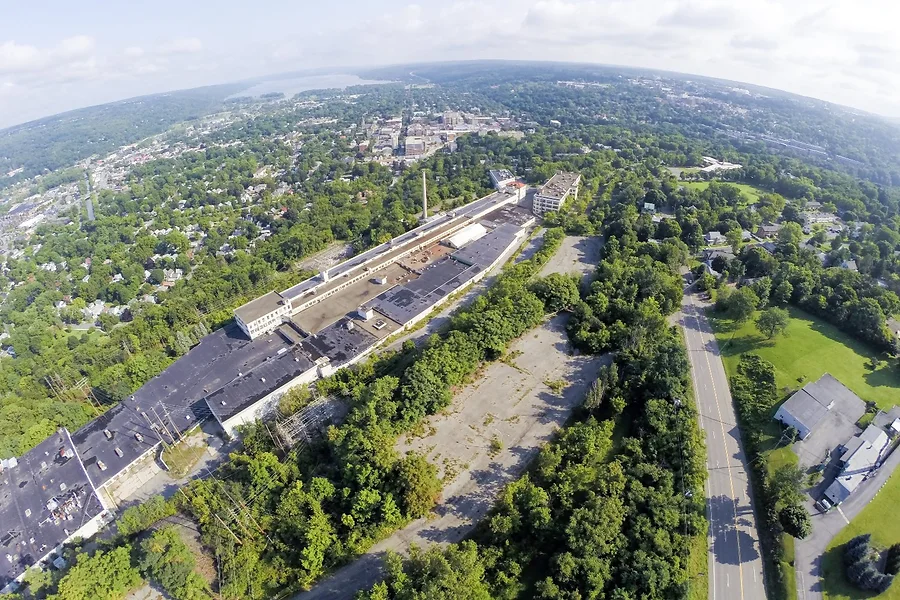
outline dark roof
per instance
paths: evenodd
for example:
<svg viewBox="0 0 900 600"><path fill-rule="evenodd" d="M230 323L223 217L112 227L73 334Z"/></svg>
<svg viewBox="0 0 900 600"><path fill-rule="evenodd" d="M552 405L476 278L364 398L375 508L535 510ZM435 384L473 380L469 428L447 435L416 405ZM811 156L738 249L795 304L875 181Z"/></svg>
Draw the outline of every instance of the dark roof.
<svg viewBox="0 0 900 600"><path fill-rule="evenodd" d="M485 235L452 254L454 259L467 265L475 265L486 268L495 262L510 246L517 238L521 228L511 224L504 224L499 226Z"/></svg>
<svg viewBox="0 0 900 600"><path fill-rule="evenodd" d="M158 435L148 422L163 420L167 428L185 431L210 412L203 398L228 383L291 346L282 336L275 332L250 341L235 324L206 335L196 346L135 392L132 396L73 433L72 437L80 455L96 486L102 485L159 442L160 435L167 436L160 426ZM95 464L100 459L108 468L102 472ZM143 441L136 440L135 432L143 436ZM110 432L112 439L108 439L104 429ZM121 450L121 458L116 451L117 447Z"/></svg>
<svg viewBox="0 0 900 600"><path fill-rule="evenodd" d="M75 453L67 431L61 429L18 459L17 466L5 469L0 474L0 589L6 586L26 569L65 541L81 527L103 511L103 507Z"/></svg>
<svg viewBox="0 0 900 600"><path fill-rule="evenodd" d="M316 352L329 358L332 365L336 367L354 358L372 346L377 342L377 338L354 324L353 329L348 329L348 323L352 323L352 319L343 318L306 339L302 345L305 350L308 346L311 353Z"/></svg>
<svg viewBox="0 0 900 600"><path fill-rule="evenodd" d="M438 303L441 299L454 292L484 269L480 265L470 266L449 257L446 257L425 268L419 278L406 284L393 287L366 304L365 307L373 309L402 325L409 322Z"/></svg>
<svg viewBox="0 0 900 600"><path fill-rule="evenodd" d="M274 291L271 291L266 294L255 299L241 306L234 310L234 314L239 317L244 323L248 323L272 312L287 302L281 295Z"/></svg>
<svg viewBox="0 0 900 600"><path fill-rule="evenodd" d="M279 355L270 358L252 370L233 380L208 396L206 401L212 413L222 422L230 418L309 370L315 368L315 364L298 346L291 350L285 350Z"/></svg>

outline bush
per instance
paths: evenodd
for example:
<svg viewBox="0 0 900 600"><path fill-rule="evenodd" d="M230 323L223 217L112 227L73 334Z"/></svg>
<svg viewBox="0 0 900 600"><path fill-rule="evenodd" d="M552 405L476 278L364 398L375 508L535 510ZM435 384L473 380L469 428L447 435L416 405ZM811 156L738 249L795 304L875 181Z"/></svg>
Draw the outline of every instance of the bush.
<svg viewBox="0 0 900 600"><path fill-rule="evenodd" d="M889 548L885 570L887 574L892 576L900 572L900 544L894 544Z"/></svg>
<svg viewBox="0 0 900 600"><path fill-rule="evenodd" d="M787 533L798 539L802 539L808 536L811 531L811 523L809 514L802 505L790 505L783 508L779 513L779 520Z"/></svg>
<svg viewBox="0 0 900 600"><path fill-rule="evenodd" d="M142 504L128 508L117 521L118 530L120 534L127 536L144 531L161 519L174 515L176 511L174 502L167 501L161 496L157 495Z"/></svg>
<svg viewBox="0 0 900 600"><path fill-rule="evenodd" d="M858 562L866 557L869 552L868 544L859 544L852 547L847 547L844 553L844 562L848 566Z"/></svg>

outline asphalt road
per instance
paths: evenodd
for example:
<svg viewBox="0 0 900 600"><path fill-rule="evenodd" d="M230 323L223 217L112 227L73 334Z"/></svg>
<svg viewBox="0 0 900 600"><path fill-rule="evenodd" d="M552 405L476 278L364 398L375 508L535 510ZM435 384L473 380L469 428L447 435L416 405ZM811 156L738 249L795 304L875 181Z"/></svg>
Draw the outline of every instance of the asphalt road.
<svg viewBox="0 0 900 600"><path fill-rule="evenodd" d="M717 343L697 295L686 291L679 319L684 331L691 366L693 383L700 416L700 424L705 433L708 457L707 510L710 526L709 576L710 600L762 600L766 598L760 549L747 466L727 379Z"/></svg>
<svg viewBox="0 0 900 600"><path fill-rule="evenodd" d="M838 507L826 513L822 513L814 507L811 498L806 504L812 515L812 533L805 539L795 541L795 565L798 600L822 600L821 560L830 542L877 494L900 462L900 451L894 451L871 477L862 483L854 493Z"/></svg>

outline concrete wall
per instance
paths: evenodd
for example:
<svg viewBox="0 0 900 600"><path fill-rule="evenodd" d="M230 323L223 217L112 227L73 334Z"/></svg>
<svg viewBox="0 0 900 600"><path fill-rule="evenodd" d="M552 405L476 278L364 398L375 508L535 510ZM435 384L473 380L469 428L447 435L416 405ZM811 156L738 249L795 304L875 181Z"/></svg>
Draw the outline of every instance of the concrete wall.
<svg viewBox="0 0 900 600"><path fill-rule="evenodd" d="M776 420L780 421L787 426L795 428L799 433L800 439L805 439L810 434L810 430L786 410L785 410L783 406L777 410L775 417Z"/></svg>
<svg viewBox="0 0 900 600"><path fill-rule="evenodd" d="M319 378L319 366L310 369L228 419L219 422L225 432L231 437L235 437L237 427L257 421L273 413L281 397L292 388L301 385L312 383Z"/></svg>

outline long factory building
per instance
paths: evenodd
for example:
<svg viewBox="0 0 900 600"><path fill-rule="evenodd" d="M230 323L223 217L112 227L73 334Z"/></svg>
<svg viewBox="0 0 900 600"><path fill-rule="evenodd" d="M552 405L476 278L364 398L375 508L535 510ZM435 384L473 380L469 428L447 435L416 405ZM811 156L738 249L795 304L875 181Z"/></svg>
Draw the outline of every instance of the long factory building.
<svg viewBox="0 0 900 600"><path fill-rule="evenodd" d="M280 292L272 291L234 310L235 323L209 334L183 356L133 394L72 434L65 427L20 458L0 461L0 592L14 589L29 566L48 563L63 544L77 537L90 537L112 519L119 503L160 471L162 444L175 444L180 436L207 418L214 418L230 437L240 426L274 413L279 399L292 387L308 384L365 358L391 336L412 327L457 292L481 279L517 247L535 218L521 203L524 187L502 185L497 192L448 213L428 218L419 227Z"/></svg>

